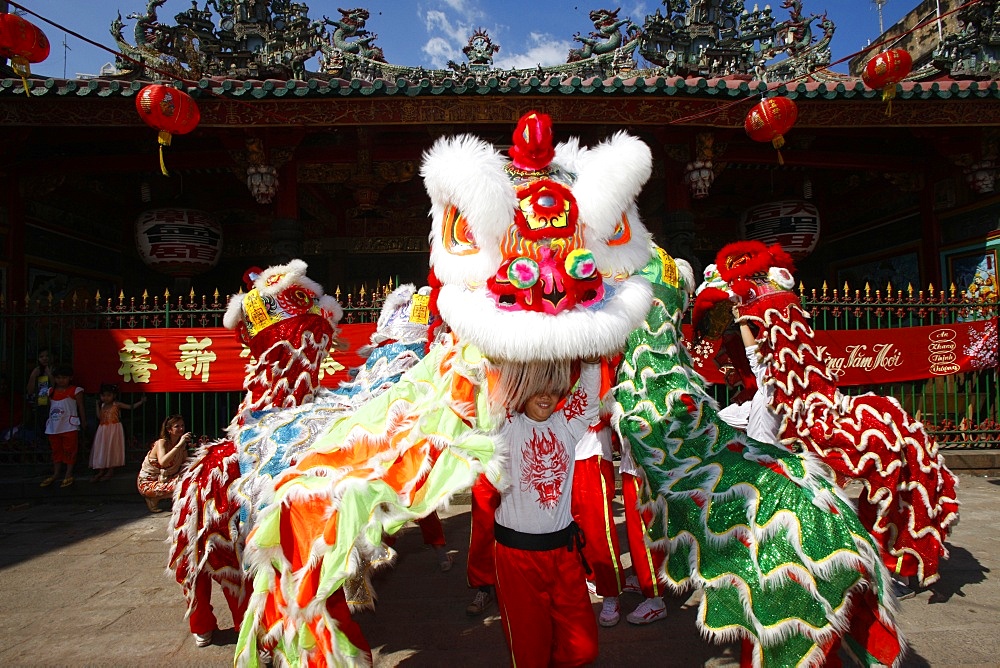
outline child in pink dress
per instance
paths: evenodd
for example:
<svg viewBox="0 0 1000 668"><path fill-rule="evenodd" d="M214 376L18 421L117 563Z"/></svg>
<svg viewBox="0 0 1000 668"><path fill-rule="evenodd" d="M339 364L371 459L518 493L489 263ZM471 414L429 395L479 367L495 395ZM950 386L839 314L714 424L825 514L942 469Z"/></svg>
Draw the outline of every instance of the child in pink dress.
<svg viewBox="0 0 1000 668"><path fill-rule="evenodd" d="M99 424L94 437L90 465L96 472L90 482L98 482L112 479L114 468L124 466L124 434L120 419L120 409L131 410L143 404L146 399L144 395L137 403L129 404L118 401L117 385L103 384L100 389L97 411Z"/></svg>

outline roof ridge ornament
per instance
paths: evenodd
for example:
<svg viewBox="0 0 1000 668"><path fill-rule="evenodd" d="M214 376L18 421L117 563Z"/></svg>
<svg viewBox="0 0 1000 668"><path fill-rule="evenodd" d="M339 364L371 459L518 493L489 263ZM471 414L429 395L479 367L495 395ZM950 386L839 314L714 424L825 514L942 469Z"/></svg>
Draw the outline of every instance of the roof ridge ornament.
<svg viewBox="0 0 1000 668"><path fill-rule="evenodd" d="M825 14L802 15L802 0L783 0L780 6L789 10L789 19L776 24L770 5L761 9L755 4L752 11L746 10L743 0L696 0L692 2L669 2L666 15L658 9L655 14L647 16L642 29L642 40L639 50L641 56L651 63L665 68L669 76L702 77L708 78L734 76L757 79L763 81L787 81L809 75L829 64L831 59L829 44L835 31L835 25ZM823 32L817 37L814 33L814 25ZM779 57L783 57L780 61L768 63Z"/></svg>

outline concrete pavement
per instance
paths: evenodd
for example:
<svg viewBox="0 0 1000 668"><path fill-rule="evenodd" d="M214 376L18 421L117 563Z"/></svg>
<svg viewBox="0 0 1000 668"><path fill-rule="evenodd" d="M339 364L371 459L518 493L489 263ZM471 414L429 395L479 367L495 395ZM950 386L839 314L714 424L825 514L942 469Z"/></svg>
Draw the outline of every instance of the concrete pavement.
<svg viewBox="0 0 1000 668"><path fill-rule="evenodd" d="M165 573L167 512L151 516L139 498L87 497L83 487L77 495L25 501L5 500L0 513L0 588L5 604L0 611L0 663L9 666L230 666L236 637L220 592L215 594L221 629L211 647L197 649L187 629L179 586ZM394 568L377 577L375 585L379 600L375 610L357 616L372 646L377 667L474 666L485 668L509 664L495 605L482 618L470 619L464 612L473 592L466 588L464 567L469 528L469 507L458 503L441 516L456 565L449 573L440 573L433 552L423 547L417 527L405 527L395 545L400 556ZM912 646L904 666L1000 666L1000 578L1000 535L994 526L1000 510L1000 476L960 476L961 521L949 540L951 558L943 565L941 582L900 604L898 621ZM703 641L696 629L697 595L668 597L669 619L642 627L627 625L623 616L641 601L639 594L622 596L623 619L616 627L600 629L600 665L736 666L738 659L737 645L717 646Z"/></svg>

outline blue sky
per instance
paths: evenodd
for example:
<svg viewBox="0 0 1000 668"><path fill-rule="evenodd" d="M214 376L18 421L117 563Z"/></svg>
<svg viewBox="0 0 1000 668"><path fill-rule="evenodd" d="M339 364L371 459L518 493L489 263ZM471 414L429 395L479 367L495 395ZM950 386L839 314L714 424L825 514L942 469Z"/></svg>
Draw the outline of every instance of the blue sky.
<svg viewBox="0 0 1000 668"><path fill-rule="evenodd" d="M372 13L366 28L379 36L374 44L381 46L389 63L442 69L449 59L465 63L461 50L474 30L484 28L501 50L493 59L498 68L515 68L564 63L569 49L580 45L572 40L573 33L589 34L594 28L588 17L590 9L622 7L619 16L628 16L641 25L644 16L663 6L659 0L606 2L595 0L583 3L578 0L397 0L302 0L308 5L310 18L339 17L338 7L365 7ZM120 10L123 17L130 13L144 11L147 0L16 0L19 4L98 43L115 48L108 29ZM879 17L873 0L804 0L803 14L828 14L838 27L831 46L834 61L861 50L879 35ZM48 60L31 66L37 75L57 77L97 73L105 62L113 61L115 56L30 16L26 17L45 31L53 46ZM919 4L918 0L887 0L882 9L884 28L888 28ZM162 22L174 24L173 15L191 8L191 0L168 0L158 13ZM770 4L778 21L787 19L788 11L780 8L781 0L770 0ZM130 39L134 21L126 20L125 36ZM846 73L847 63L832 68ZM755 0L748 0L747 7L752 8Z"/></svg>

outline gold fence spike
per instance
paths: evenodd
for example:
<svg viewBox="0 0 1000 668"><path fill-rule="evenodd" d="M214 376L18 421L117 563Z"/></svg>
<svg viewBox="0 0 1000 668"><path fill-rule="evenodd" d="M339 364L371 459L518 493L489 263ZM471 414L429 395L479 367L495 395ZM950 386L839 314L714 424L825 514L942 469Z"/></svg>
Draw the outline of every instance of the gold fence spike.
<svg viewBox="0 0 1000 668"><path fill-rule="evenodd" d="M849 293L849 289L848 282L845 280L843 288L844 293L847 294Z"/></svg>
<svg viewBox="0 0 1000 668"><path fill-rule="evenodd" d="M170 295L170 292L168 288L164 290L164 297L165 299L169 299Z"/></svg>

